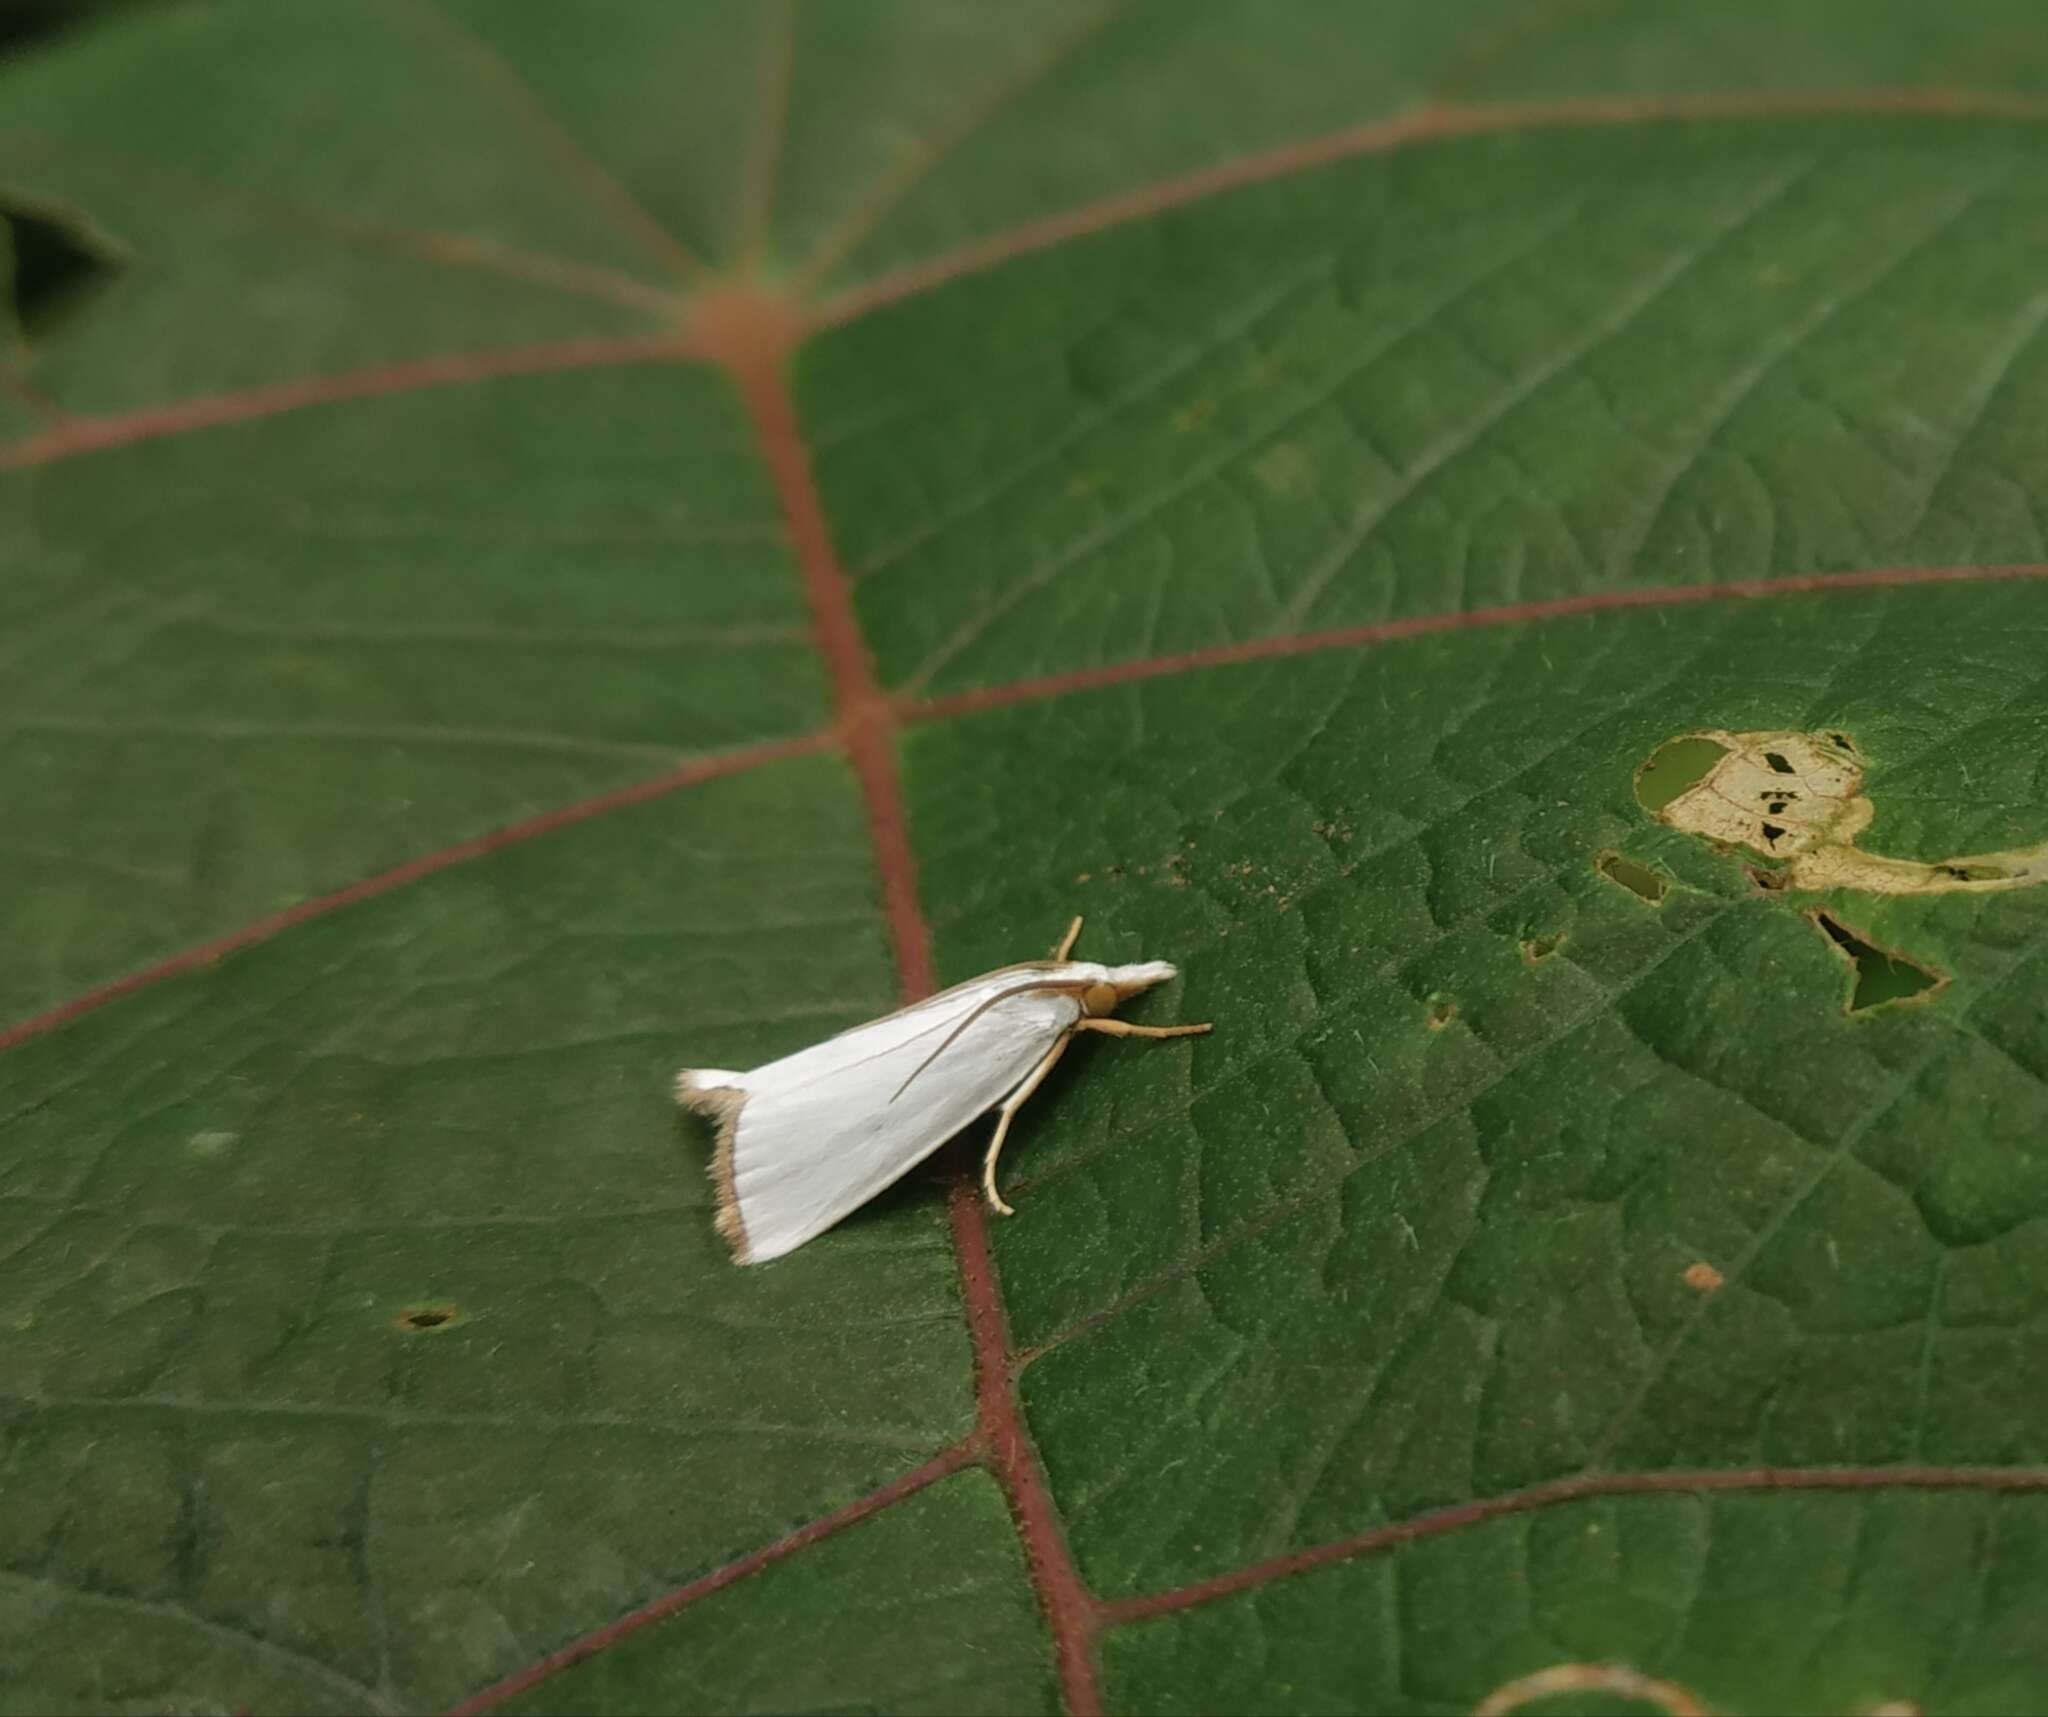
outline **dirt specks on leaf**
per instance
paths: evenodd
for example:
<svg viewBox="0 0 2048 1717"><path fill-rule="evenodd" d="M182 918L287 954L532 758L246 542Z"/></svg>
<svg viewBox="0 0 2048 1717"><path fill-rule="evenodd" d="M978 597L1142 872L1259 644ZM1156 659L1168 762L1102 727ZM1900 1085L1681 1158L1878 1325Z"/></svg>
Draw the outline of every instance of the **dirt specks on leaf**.
<svg viewBox="0 0 2048 1717"><path fill-rule="evenodd" d="M1769 881L1752 865L1749 876L1762 888L1811 890L1847 889L1890 895L2004 890L2048 882L2048 841L2032 847L1923 862L1864 853L1855 844L1874 818L1876 806L1863 793L1864 761L1848 735L1838 730L1733 732L1714 730L1678 736L1657 748L1636 775L1637 798L1660 822L1723 848L1744 848L1778 864Z"/></svg>
<svg viewBox="0 0 2048 1717"><path fill-rule="evenodd" d="M1602 852L1596 857L1595 867L1604 877L1638 896L1644 902L1653 906L1661 905L1669 889L1668 880L1656 870L1610 849Z"/></svg>

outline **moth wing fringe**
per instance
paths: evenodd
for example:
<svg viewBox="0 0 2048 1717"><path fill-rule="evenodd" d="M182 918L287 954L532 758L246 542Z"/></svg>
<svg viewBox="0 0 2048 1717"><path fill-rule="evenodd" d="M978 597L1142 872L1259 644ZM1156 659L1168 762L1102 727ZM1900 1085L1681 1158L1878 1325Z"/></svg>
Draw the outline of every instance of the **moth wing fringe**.
<svg viewBox="0 0 2048 1717"><path fill-rule="evenodd" d="M716 1124L716 1146L708 1169L717 1198L716 1229L731 1249L735 1262L744 1265L754 1261L740 1208L734 1178L734 1151L737 1123L749 1095L739 1083L743 1075L716 1070L683 1070L676 1079L676 1101Z"/></svg>

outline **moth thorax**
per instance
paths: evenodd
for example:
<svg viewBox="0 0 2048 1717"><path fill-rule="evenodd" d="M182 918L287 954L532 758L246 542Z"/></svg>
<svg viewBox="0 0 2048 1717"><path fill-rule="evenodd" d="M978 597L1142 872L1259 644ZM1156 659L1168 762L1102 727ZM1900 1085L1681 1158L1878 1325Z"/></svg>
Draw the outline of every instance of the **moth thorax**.
<svg viewBox="0 0 2048 1717"><path fill-rule="evenodd" d="M1096 982L1088 985L1081 994L1081 1006L1084 1017L1103 1017L1113 1012L1119 999L1116 987L1106 982Z"/></svg>

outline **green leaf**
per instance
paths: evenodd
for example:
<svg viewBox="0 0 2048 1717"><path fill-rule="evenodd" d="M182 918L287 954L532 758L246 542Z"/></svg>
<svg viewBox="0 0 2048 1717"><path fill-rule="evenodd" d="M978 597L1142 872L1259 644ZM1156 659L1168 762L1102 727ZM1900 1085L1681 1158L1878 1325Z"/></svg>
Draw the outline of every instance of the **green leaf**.
<svg viewBox="0 0 2048 1717"><path fill-rule="evenodd" d="M729 388L700 366L577 370L509 386L426 388L340 410L310 409L198 437L169 436L20 475L0 530L18 576L4 597L13 741L0 765L0 789L17 809L0 855L19 880L0 906L10 959L0 985L10 1015L31 1011L162 952L298 904L463 837L677 768L693 757L815 727L827 707L773 503ZM565 434L575 421L605 424L605 438Z"/></svg>
<svg viewBox="0 0 2048 1717"><path fill-rule="evenodd" d="M768 4L747 8L195 0L109 9L0 63L0 721L0 1710L722 1710L2010 1710L2048 1702L2048 1448L2037 1383L2048 1363L2048 505L2048 41L2021 0L1676 7ZM1077 1046L1020 1119L1004 1167L1014 1221L978 1209L971 1137L787 1260L736 1269L714 1233L706 1131L669 1098L678 1065L753 1066L990 966L1037 957L1079 911L1085 957L1176 962L1134 1021L1213 1020L1208 1038ZM1866 862L1828 872L1666 815L1740 735L1817 735L1869 803L1801 822Z"/></svg>
<svg viewBox="0 0 2048 1717"><path fill-rule="evenodd" d="M507 1703L508 1710L556 1713L720 1709L803 1710L844 1708L850 1686L868 1708L956 1717L960 1714L1057 1711L1057 1698L1023 1567L999 1489L985 1474L964 1474L942 1481L730 1590L696 1599L667 1625L644 1630ZM802 1650L789 1649L792 1617L805 1627Z"/></svg>
<svg viewBox="0 0 2048 1717"><path fill-rule="evenodd" d="M1714 1687L1717 1709L1814 1713L1882 1709L1899 1686L1920 1688L1928 1709L1994 1712L2031 1705L2040 1682L2015 1666L2031 1661L2044 1528L2041 1499L1899 1492L1867 1497L1642 1496L1562 1504L1534 1516L1498 1520L1118 1630L1105 1648L1111 1709L1428 1713L1466 1710L1546 1656L1596 1663L1621 1642L1683 1688ZM1983 1570L1973 1589L1927 1582L1929 1562ZM1583 1696L1532 1711L1658 1711L1657 1703L1601 1705Z"/></svg>

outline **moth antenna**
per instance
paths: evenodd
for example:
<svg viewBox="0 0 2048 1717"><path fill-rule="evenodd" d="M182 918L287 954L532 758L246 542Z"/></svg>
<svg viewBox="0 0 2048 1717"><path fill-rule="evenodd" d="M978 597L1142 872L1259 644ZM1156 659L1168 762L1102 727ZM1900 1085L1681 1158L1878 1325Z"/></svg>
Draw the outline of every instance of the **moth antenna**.
<svg viewBox="0 0 2048 1717"><path fill-rule="evenodd" d="M1083 986L1071 981L1042 980L1021 984L993 995L970 1011L906 1078L888 1100L892 1103L959 1037L962 1032L993 1005L1017 995L1042 990L1078 992Z"/></svg>

